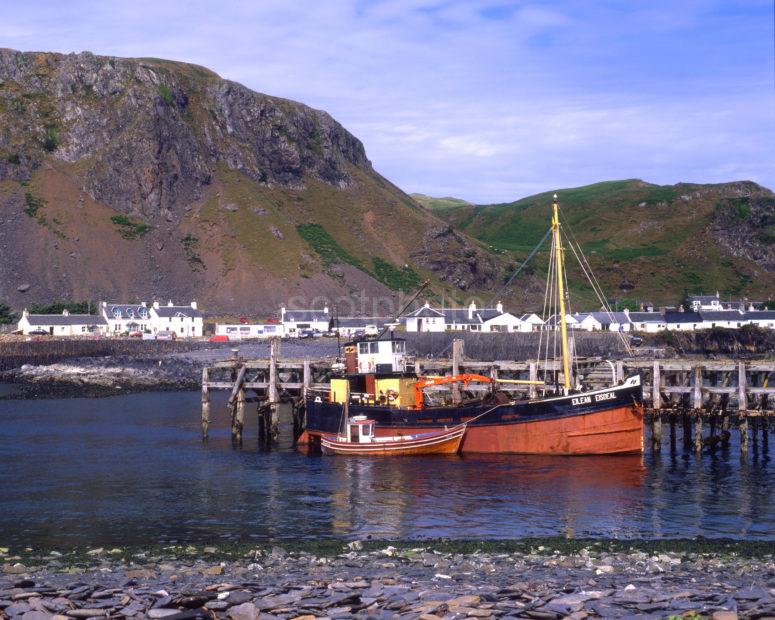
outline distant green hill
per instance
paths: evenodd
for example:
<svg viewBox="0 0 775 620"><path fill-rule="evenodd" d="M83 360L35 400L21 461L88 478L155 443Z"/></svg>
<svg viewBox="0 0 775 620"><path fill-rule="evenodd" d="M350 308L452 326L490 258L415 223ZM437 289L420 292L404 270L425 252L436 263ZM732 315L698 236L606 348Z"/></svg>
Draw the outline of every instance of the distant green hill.
<svg viewBox="0 0 775 620"><path fill-rule="evenodd" d="M631 305L637 300L648 300L657 303L675 303L685 291L693 293L718 291L729 297L747 296L752 299L775 297L775 195L768 189L747 181L708 185L682 183L662 186L635 179L630 179L557 190L562 217L578 240L609 295ZM516 265L538 243L549 227L553 190L511 202L501 204L451 206L455 199L443 199L447 207L433 207L435 212L454 226L490 245L493 250L512 256ZM547 261L545 253L537 258L536 271ZM572 270L574 290L581 274ZM582 300L592 301L584 294Z"/></svg>
<svg viewBox="0 0 775 620"><path fill-rule="evenodd" d="M450 197L435 198L424 194L414 193L409 195L420 204L428 209L436 211L451 209L468 206L473 206L471 203L461 199Z"/></svg>

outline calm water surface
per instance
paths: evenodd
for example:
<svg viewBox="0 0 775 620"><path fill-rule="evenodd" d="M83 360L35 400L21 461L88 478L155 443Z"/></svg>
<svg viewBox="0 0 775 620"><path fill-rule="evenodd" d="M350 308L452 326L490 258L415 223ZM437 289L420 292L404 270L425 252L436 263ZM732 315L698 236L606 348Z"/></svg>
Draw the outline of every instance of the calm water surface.
<svg viewBox="0 0 775 620"><path fill-rule="evenodd" d="M214 401L210 441L205 446L199 439L199 393L142 393L101 399L0 400L0 545L31 545L55 548L78 545L121 545L163 542L196 542L345 537L420 538L511 538L530 536L645 538L704 536L775 540L775 467L761 444L741 463L737 446L696 457L679 451L671 454L667 440L662 456L604 457L530 457L526 456L436 457L382 460L303 456L288 449L262 453L255 444L255 420L248 420L243 450L232 449L223 401Z"/></svg>

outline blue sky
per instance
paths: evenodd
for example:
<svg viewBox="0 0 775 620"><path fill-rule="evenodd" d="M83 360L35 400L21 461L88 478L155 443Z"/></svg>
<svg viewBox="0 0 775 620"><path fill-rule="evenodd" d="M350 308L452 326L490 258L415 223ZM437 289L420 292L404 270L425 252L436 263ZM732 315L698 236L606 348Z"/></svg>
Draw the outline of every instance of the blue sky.
<svg viewBox="0 0 775 620"><path fill-rule="evenodd" d="M540 191L613 179L638 177L654 183L713 182L750 179L775 189L775 91L773 61L773 0L599 0L516 1L500 0L387 0L383 1L269 0L208 1L0 0L0 45L17 49L162 57L199 63L263 93L291 98L326 110L363 141L375 168L406 191L460 197L476 202L508 201Z"/></svg>

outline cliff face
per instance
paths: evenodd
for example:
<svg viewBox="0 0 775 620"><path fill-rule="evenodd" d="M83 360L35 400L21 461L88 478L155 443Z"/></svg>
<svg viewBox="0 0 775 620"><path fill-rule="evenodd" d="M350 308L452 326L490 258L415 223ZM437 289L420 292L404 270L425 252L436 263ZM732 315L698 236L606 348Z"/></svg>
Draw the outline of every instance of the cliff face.
<svg viewBox="0 0 775 620"><path fill-rule="evenodd" d="M68 55L0 50L0 213L5 221L0 234L4 264L0 266L0 298L17 305L61 297L126 299L154 297L197 298L214 310L270 310L294 295L299 304L313 303L317 297L351 297L359 290L370 296L392 297L430 275L438 294L470 289L471 256L494 263L478 246L461 236L468 256L462 260L427 235L441 223L373 170L361 142L327 114L295 102L259 94L197 66L155 59L120 59L84 53ZM412 258L419 248L445 255L431 265ZM479 276L475 284L486 289L492 282ZM446 274L462 270L452 281Z"/></svg>

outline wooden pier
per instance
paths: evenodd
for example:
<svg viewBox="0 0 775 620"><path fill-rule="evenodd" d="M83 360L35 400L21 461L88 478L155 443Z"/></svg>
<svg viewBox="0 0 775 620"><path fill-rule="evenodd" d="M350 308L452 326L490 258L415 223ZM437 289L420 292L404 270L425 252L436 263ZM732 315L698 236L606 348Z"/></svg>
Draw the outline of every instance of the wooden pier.
<svg viewBox="0 0 775 620"><path fill-rule="evenodd" d="M670 446L675 447L679 423L684 447L697 451L727 446L734 427L739 433L741 455L747 455L751 441L757 446L760 436L763 447L767 446L770 422L775 415L775 361L656 359L631 358L610 362L597 358L579 359L575 371L580 380L588 387L602 387L637 372L643 379L646 424L650 427L650 448L658 452L663 446L663 423L668 423ZM304 398L312 391L328 394L333 359L282 359L279 340L272 340L269 359L249 360L234 356L202 370L202 435L206 440L210 423L210 391L228 390L227 408L230 415L232 442L240 446L248 404L254 404L258 420L259 442L270 446L278 437L280 404L286 403L290 408L295 438L304 430ZM461 341L456 341L451 359L415 359L417 374L436 375L475 373L501 379L546 380L561 371L561 361L475 361L464 358ZM539 386L504 383L498 389L532 398L538 395ZM472 392L491 389L486 385L469 384L465 389Z"/></svg>

